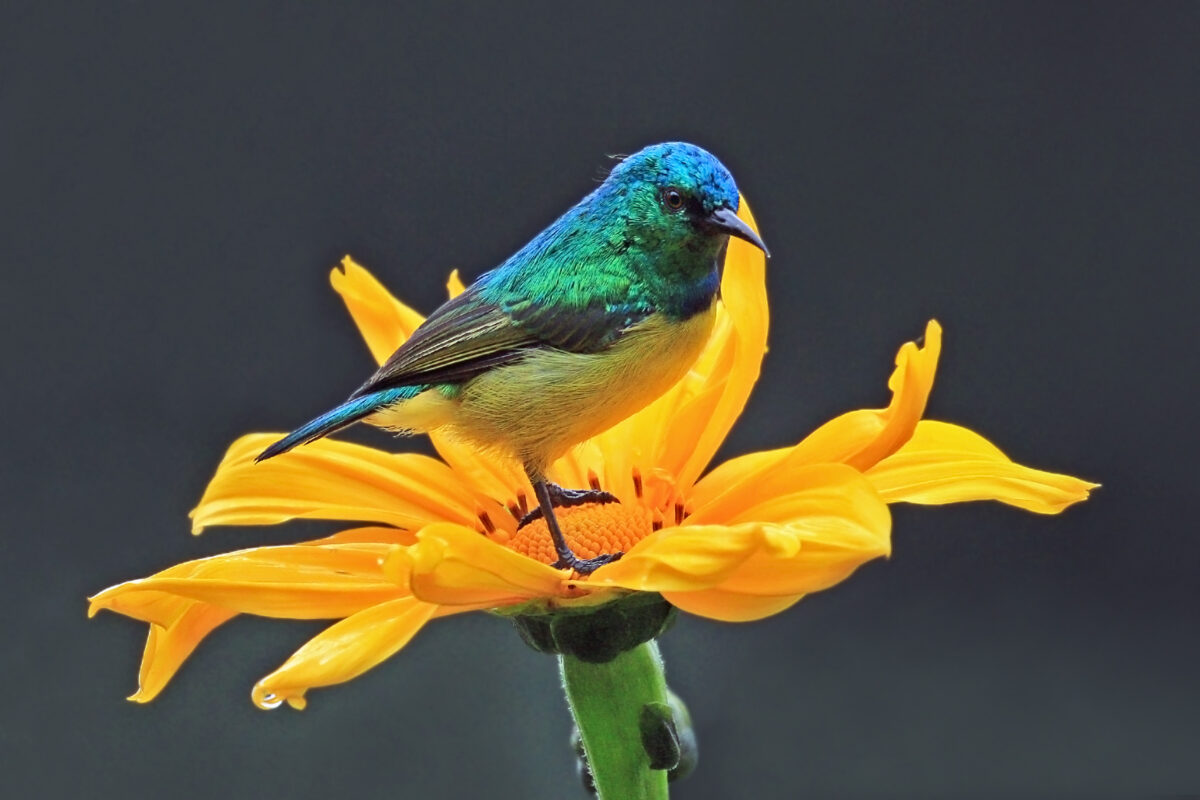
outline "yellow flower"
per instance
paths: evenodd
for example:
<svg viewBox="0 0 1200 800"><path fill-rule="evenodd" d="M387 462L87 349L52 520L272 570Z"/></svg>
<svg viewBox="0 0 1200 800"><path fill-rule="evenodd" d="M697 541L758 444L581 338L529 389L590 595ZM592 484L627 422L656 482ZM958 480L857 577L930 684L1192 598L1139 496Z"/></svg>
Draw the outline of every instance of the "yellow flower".
<svg viewBox="0 0 1200 800"><path fill-rule="evenodd" d="M252 459L280 434L250 434L233 443L192 515L195 533L211 525L274 524L297 518L352 521L371 524L298 545L254 548L192 561L106 590L92 598L90 614L105 608L151 623L134 700L145 703L157 695L204 635L238 613L298 619L339 619L253 688L254 702L268 708L285 701L302 709L306 690L350 680L395 653L433 617L533 603L542 609L599 603L635 591L657 592L683 611L723 620L746 621L773 614L849 576L861 563L890 553L890 502L940 503L994 499L1040 513L1055 513L1087 496L1094 483L1018 465L978 434L949 423L921 420L941 348L941 328L930 321L921 347L909 342L900 349L889 385L892 399L886 409L852 411L829 422L792 447L740 456L702 474L748 399L765 352L768 318L762 253L739 240L730 240L714 334L690 373L658 401L558 461L549 476L564 487L603 487L622 502L562 509L557 513L573 548L583 558L620 549L625 556L585 577L551 568L551 542L541 520L517 529L533 495L519 468L440 435L431 437L442 460L325 439L258 465ZM423 320L418 313L399 302L349 257L331 277L377 361L384 361ZM463 290L455 274L450 276L450 295ZM745 202L740 215L754 225Z"/></svg>

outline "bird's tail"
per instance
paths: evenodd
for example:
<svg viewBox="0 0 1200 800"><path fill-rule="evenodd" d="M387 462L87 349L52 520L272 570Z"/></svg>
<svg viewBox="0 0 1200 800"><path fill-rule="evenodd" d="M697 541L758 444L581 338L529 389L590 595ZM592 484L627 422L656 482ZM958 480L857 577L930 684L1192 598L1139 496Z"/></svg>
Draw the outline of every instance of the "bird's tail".
<svg viewBox="0 0 1200 800"><path fill-rule="evenodd" d="M308 443L328 435L348 426L395 402L412 397L419 391L419 387L401 387L383 390L352 398L331 410L317 417L269 446L255 458L256 463L286 452L297 446Z"/></svg>

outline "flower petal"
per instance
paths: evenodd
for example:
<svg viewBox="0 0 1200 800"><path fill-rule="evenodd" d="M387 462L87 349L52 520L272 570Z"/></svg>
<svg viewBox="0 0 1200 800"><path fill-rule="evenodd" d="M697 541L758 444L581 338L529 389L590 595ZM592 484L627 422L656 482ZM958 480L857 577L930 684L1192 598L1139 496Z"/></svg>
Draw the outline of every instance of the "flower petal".
<svg viewBox="0 0 1200 800"><path fill-rule="evenodd" d="M234 611L200 602L174 598L183 608L175 621L168 626L150 625L139 673L138 690L127 699L140 703L150 702L161 692L203 638L238 613Z"/></svg>
<svg viewBox="0 0 1200 800"><path fill-rule="evenodd" d="M410 453L394 454L359 445L324 438L259 464L253 459L278 436L271 434L249 434L233 442L192 515L195 534L212 525L265 525L301 518L376 522L403 528L415 528L436 520L449 520L477 526L481 510L499 518L505 513L497 502L471 492L445 464L428 457Z"/></svg>
<svg viewBox="0 0 1200 800"><path fill-rule="evenodd" d="M692 502L697 505L713 503L724 494L755 485L772 472L804 464L845 463L862 472L897 450L910 438L924 410L933 382L941 347L941 328L934 319L927 324L923 348L910 341L901 347L896 358L897 365L888 382L894 398L886 409L851 411L827 422L793 447L745 455L721 464L697 483L692 494Z"/></svg>
<svg viewBox="0 0 1200 800"><path fill-rule="evenodd" d="M641 477L644 490L653 490L652 505L665 505L692 484L719 447L744 406L759 373L766 346L768 312L765 284L765 257L761 251L740 239L730 238L713 332L689 373L653 403L584 445L551 468L551 477L567 485L579 485L589 471L600 477L605 488L626 502L636 501L632 475L635 468ZM739 205L739 217L758 230L744 197Z"/></svg>
<svg viewBox="0 0 1200 800"><path fill-rule="evenodd" d="M746 523L738 526L706 525L667 528L652 534L639 542L618 561L601 567L590 576L588 584L618 587L638 591L685 591L710 588L721 583L766 543L763 525L756 523Z"/></svg>
<svg viewBox="0 0 1200 800"><path fill-rule="evenodd" d="M756 475L750 480L742 481L730 490L693 509L683 525L735 524L752 521L783 523L829 519L858 519L869 529L887 528L889 515L874 488L854 469L841 464L807 464L789 456L770 470Z"/></svg>
<svg viewBox="0 0 1200 800"><path fill-rule="evenodd" d="M139 689L128 699L141 703L152 701L163 689L203 638L220 625L238 614L234 610L160 591L147 591L127 588L121 592L114 591L107 601L93 602L88 615L93 615L102 608L107 608L150 623L139 674ZM364 527L340 532L321 539L310 541L307 545L361 543L394 544L407 534L392 528ZM182 566L175 574L187 574L188 568Z"/></svg>
<svg viewBox="0 0 1200 800"><path fill-rule="evenodd" d="M1043 471L1016 464L985 438L965 428L944 422L924 420L919 423L913 436L903 447L868 470L866 476L886 501L937 504L981 500L996 500L1037 513L1054 514L1088 497L1089 491L1098 485L1071 476Z"/></svg>
<svg viewBox="0 0 1200 800"><path fill-rule="evenodd" d="M664 592L663 597L678 609L695 615L726 622L745 622L758 620L782 612L800 600L803 595L777 597L748 595L715 588L700 591Z"/></svg>
<svg viewBox="0 0 1200 800"><path fill-rule="evenodd" d="M396 546L383 544L341 544L337 545L302 545L256 548L185 562L145 579L131 581L109 588L91 598L90 615L104 608L166 627L176 622L184 610L171 597L201 601L237 612L294 619L342 618L375 604L408 594L383 576L382 561Z"/></svg>
<svg viewBox="0 0 1200 800"><path fill-rule="evenodd" d="M420 313L400 302L379 283L368 271L346 256L340 268L333 269L330 276L332 286L341 296L376 361L382 365L425 319Z"/></svg>
<svg viewBox="0 0 1200 800"><path fill-rule="evenodd" d="M251 691L253 700L260 708L272 708L285 701L294 708L302 709L306 706L305 693L308 689L342 683L360 675L383 661L404 647L437 610L437 606L422 602L412 597L400 597L362 610L330 626L305 644L279 668L258 682Z"/></svg>
<svg viewBox="0 0 1200 800"><path fill-rule="evenodd" d="M416 545L397 549L385 568L392 579L411 587L412 594L423 601L444 605L472 605L484 607L498 607L539 597L556 597L562 595L567 574L511 550L470 529L459 525L434 523L418 532Z"/></svg>
<svg viewBox="0 0 1200 800"><path fill-rule="evenodd" d="M890 553L890 517L886 505L860 473L845 465L825 464L778 470L763 477L757 485L724 496L690 515L681 527L664 529L640 541L619 561L595 571L590 581L646 591L679 592L718 588L749 595L798 595L833 585L863 562Z"/></svg>
<svg viewBox="0 0 1200 800"><path fill-rule="evenodd" d="M451 469L456 478L464 487L468 487L480 498L489 498L504 503L517 497L522 493L532 496L532 491L521 467L516 461L483 451L474 445L457 439L446 433L432 431L429 436L438 454ZM492 519L497 520L497 516L493 514Z"/></svg>
<svg viewBox="0 0 1200 800"><path fill-rule="evenodd" d="M714 354L711 369L703 388L692 386L681 404L669 430L667 445L662 461L657 465L672 472L681 487L691 487L714 455L743 409L761 370L761 363L766 351L769 316L765 280L765 256L762 251L740 239L730 238L721 288L721 301L728 314L732 330L724 353ZM746 202L741 201L738 216L757 231L757 226ZM689 428L702 430L698 438L692 437Z"/></svg>
<svg viewBox="0 0 1200 800"><path fill-rule="evenodd" d="M888 386L893 393L892 401L886 409L875 411L864 410L849 412L821 426L796 447L806 452L809 462L842 462L863 471L897 450L910 438L923 413L933 384L941 348L941 327L934 319L927 324L924 346L909 342L902 346L896 358L896 368L889 379Z"/></svg>
<svg viewBox="0 0 1200 800"><path fill-rule="evenodd" d="M453 269L449 277L447 283L448 298L452 299L460 294L465 290L465 286L461 278L457 269Z"/></svg>

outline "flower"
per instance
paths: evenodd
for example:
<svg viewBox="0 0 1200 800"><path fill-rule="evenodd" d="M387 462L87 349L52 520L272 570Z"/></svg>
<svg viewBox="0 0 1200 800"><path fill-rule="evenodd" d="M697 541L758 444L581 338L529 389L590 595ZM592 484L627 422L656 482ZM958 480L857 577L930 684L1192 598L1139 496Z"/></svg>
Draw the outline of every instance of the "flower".
<svg viewBox="0 0 1200 800"><path fill-rule="evenodd" d="M303 517L369 524L297 545L253 548L192 561L105 590L91 599L90 614L106 608L151 624L134 700L145 703L157 695L204 636L237 613L300 619L338 619L253 688L257 705L304 707L306 690L349 680L396 653L432 618L468 611L530 605L543 610L602 603L632 592L656 592L683 611L721 620L746 621L771 615L848 577L861 563L890 553L890 502L939 503L992 499L1040 513L1055 513L1087 496L1094 483L1018 465L980 435L953 424L922 419L941 348L941 328L931 320L921 346L911 342L901 347L889 383L892 399L885 409L853 411L833 419L792 447L743 455L702 474L740 412L759 374L768 330L763 260L760 251L736 239L729 243L714 334L687 377L649 406L556 462L549 477L564 486L604 488L621 503L564 508L557 512L568 539L581 558L618 550L626 555L586 576L553 569L549 537L542 520L517 528L533 496L519 466L495 459L444 435L431 436L442 460L324 439L258 465L252 459L280 434L249 434L233 443L192 515L194 533L213 525L273 524ZM376 359L382 363L422 321L421 315L393 298L368 272L348 258L330 276ZM447 284L452 296L463 289L455 273ZM744 202L740 215L754 225Z"/></svg>

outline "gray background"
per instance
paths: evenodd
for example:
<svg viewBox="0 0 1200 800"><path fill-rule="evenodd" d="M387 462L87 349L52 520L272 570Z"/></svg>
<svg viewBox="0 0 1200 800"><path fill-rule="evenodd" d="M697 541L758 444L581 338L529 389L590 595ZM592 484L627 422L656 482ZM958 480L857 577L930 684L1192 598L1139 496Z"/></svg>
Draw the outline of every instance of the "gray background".
<svg viewBox="0 0 1200 800"><path fill-rule="evenodd" d="M0 781L20 797L578 797L553 661L525 649L504 622L479 614L433 624L400 656L347 686L313 693L307 713L256 711L248 689L321 626L242 618L215 633L154 705L128 704L145 629L115 615L84 621L85 595L190 557L310 536L325 525L215 530L193 539L185 519L229 441L245 431L287 428L338 400L373 368L325 275L349 251L419 309L437 305L450 266L472 276L506 256L591 187L606 155L677 137L716 151L751 199L774 255L768 277L774 320L763 378L723 455L791 443L836 412L882 404L894 350L935 315L947 328L944 358L929 414L976 427L1021 461L1103 481L1095 500L1053 519L990 505L895 509L895 557L867 565L850 581L766 622L733 626L686 618L663 640L672 684L690 701L702 743L700 770L675 797L1168 795L1200 791L1197 588L1200 553L1194 514L1197 352L1199 6L1195 4L826 4L773 13L736 4L487 9L464 7L297 10L289 4L9 4L0 23L0 250L3 268L3 530L0 563L6 634L0 653Z"/></svg>

